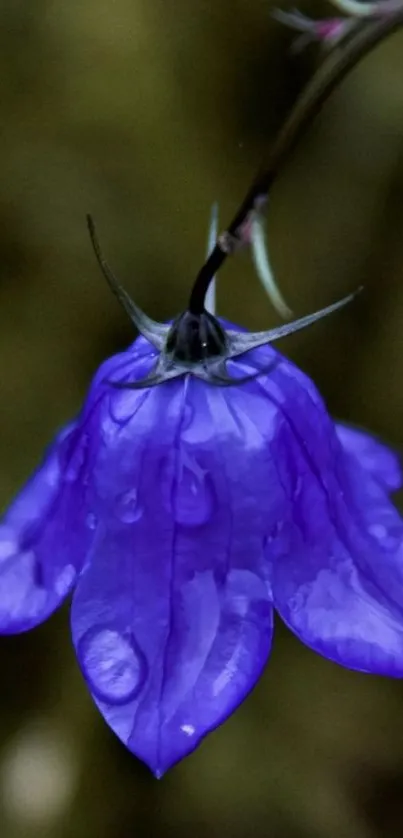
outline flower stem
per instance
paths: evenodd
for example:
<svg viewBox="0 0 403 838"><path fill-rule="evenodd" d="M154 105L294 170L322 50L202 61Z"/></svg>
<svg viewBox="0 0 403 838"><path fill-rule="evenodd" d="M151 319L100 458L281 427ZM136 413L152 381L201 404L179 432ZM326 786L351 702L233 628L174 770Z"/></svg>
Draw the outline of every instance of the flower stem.
<svg viewBox="0 0 403 838"><path fill-rule="evenodd" d="M258 173L250 187L229 227L219 239L197 276L189 299L189 311L196 315L203 312L206 293L212 279L229 255L236 250L236 246L244 243L243 231L252 214L263 207L266 202L270 189L287 158L333 91L356 65L381 42L403 25L403 2L400 7L384 16L364 23L346 44L341 44L335 48L323 62L296 102L272 146L266 168Z"/></svg>

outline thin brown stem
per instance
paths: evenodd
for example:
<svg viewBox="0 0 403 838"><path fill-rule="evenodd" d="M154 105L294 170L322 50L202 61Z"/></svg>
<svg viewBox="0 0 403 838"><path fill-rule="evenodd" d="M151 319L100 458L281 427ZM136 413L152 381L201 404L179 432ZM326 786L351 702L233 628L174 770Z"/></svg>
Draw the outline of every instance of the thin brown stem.
<svg viewBox="0 0 403 838"><path fill-rule="evenodd" d="M357 64L379 44L403 25L403 2L401 7L381 18L364 23L348 42L335 48L323 62L296 102L288 118L281 129L272 147L266 168L256 176L230 225L220 238L197 276L189 302L189 310L197 315L203 311L205 296L212 278L221 267L228 255L232 252L231 243L242 243L242 229L251 214L265 204L271 187L288 157L326 101L334 90Z"/></svg>

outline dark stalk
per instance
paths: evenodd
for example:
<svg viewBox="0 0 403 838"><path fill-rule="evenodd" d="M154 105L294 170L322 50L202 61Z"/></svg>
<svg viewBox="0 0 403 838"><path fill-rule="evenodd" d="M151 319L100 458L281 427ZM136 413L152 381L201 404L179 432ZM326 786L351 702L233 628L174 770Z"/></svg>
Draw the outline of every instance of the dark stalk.
<svg viewBox="0 0 403 838"><path fill-rule="evenodd" d="M199 272L192 290L189 302L189 312L198 315L203 312L205 297L211 281L226 259L244 241L242 230L253 212L259 210L265 205L271 186L278 175L285 161L331 94L354 67L381 42L403 25L403 2L401 8L382 17L364 23L346 44L342 44L335 48L323 62L296 102L273 144L266 168L256 176L234 218L224 234L220 236L214 248Z"/></svg>

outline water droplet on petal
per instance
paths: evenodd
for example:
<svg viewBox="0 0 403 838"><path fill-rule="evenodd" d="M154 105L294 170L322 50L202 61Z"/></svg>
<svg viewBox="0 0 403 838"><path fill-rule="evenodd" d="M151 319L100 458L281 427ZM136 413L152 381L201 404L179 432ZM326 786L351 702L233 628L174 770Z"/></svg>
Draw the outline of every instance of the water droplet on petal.
<svg viewBox="0 0 403 838"><path fill-rule="evenodd" d="M86 524L89 529L94 530L96 529L97 524L98 520L96 516L93 512L89 512L86 518Z"/></svg>
<svg viewBox="0 0 403 838"><path fill-rule="evenodd" d="M214 506L214 492L211 478L207 472L198 465L195 459L182 453L182 459L180 471L177 482L174 503L174 510L175 520L184 527L200 526L208 522L212 514Z"/></svg>
<svg viewBox="0 0 403 838"><path fill-rule="evenodd" d="M0 582L0 612L3 625L6 615L11 615L17 621L22 620L26 625L31 618L35 618L45 605L49 593L41 585L41 579L42 573L40 565L37 561L34 551L20 551L17 562L10 562L10 566L6 573L1 575Z"/></svg>
<svg viewBox="0 0 403 838"><path fill-rule="evenodd" d="M67 564L63 569L59 575L54 585L55 590L58 596L62 597L66 596L70 589L76 575L76 570L72 564Z"/></svg>
<svg viewBox="0 0 403 838"><path fill-rule="evenodd" d="M388 528L384 525L380 523L376 523L370 525L368 529L369 533L380 542L380 546L388 550L392 550L396 549L399 543L399 539L390 532Z"/></svg>
<svg viewBox="0 0 403 838"><path fill-rule="evenodd" d="M195 729L194 725L190 724L182 724L180 728L187 736L191 736L195 734Z"/></svg>
<svg viewBox="0 0 403 838"><path fill-rule="evenodd" d="M138 502L138 495L137 490L133 488L121 494L117 500L117 515L123 523L131 524L139 520L143 514L143 508Z"/></svg>
<svg viewBox="0 0 403 838"><path fill-rule="evenodd" d="M88 445L88 437L84 435L76 442L73 450L71 451L69 460L68 460L64 474L65 479L70 482L75 482L80 477L80 473L84 464Z"/></svg>
<svg viewBox="0 0 403 838"><path fill-rule="evenodd" d="M147 667L145 658L133 637L125 636L115 628L98 626L91 629L83 636L78 647L78 655L87 678L94 693L99 699L116 704L125 703L134 698L142 687L147 673Z"/></svg>
<svg viewBox="0 0 403 838"><path fill-rule="evenodd" d="M387 531L386 527L382 524L376 524L376 523L369 526L369 530L370 534L376 538L382 539L383 538L387 535Z"/></svg>
<svg viewBox="0 0 403 838"><path fill-rule="evenodd" d="M225 594L227 602L226 606L228 610L242 618L246 616L249 610L257 603L261 601L265 603L268 597L268 588L266 580L246 569L234 569L229 572L227 578Z"/></svg>
<svg viewBox="0 0 403 838"><path fill-rule="evenodd" d="M19 549L19 545L14 532L10 527L4 525L0 527L0 563L7 560L18 553Z"/></svg>

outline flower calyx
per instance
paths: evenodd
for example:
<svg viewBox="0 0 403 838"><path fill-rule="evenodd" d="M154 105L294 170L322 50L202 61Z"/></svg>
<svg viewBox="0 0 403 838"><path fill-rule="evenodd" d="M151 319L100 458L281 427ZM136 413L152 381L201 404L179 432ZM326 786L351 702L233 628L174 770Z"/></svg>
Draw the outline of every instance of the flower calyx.
<svg viewBox="0 0 403 838"><path fill-rule="evenodd" d="M147 316L131 299L116 278L102 254L93 219L88 214L87 219L90 236L96 257L109 286L142 336L146 338L159 353L154 367L144 378L133 381L107 381L111 386L121 389L143 389L158 385L181 376L192 375L216 386L239 385L270 372L277 363L276 358L252 374L232 376L228 374L227 362L238 358L253 350L263 347L304 328L335 312L354 300L361 288L330 305L313 313L273 329L251 333L224 328L218 319L206 310L192 312L191 307L176 317L171 324L160 323Z"/></svg>

